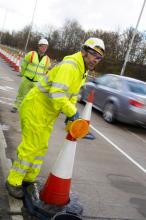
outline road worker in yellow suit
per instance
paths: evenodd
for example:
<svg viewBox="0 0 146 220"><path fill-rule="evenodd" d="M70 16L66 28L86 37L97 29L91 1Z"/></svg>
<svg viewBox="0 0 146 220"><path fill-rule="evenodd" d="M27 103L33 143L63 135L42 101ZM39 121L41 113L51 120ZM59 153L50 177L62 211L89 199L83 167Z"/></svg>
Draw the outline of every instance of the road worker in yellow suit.
<svg viewBox="0 0 146 220"><path fill-rule="evenodd" d="M6 186L9 193L12 196L20 199L24 196L23 191L23 186L33 184L40 171L43 160L44 157L48 148L48 141L50 137L54 124L57 118L61 112L65 114L69 120L73 121L79 118L79 114L76 107L77 96L79 92L81 87L84 83L86 79L87 75L86 76L87 70L94 70L95 66L103 59L105 48L103 40L98 38L89 38L82 46L80 51L72 55L64 57L63 61L58 64L48 72L46 76L41 79L36 85L27 95L23 101L20 110L20 115L22 134L22 140L17 149L17 159L13 163L6 181Z"/></svg>
<svg viewBox="0 0 146 220"><path fill-rule="evenodd" d="M31 51L26 54L22 62L21 67L21 73L22 77L16 98L13 108L11 110L12 113L18 112L16 111L19 110L21 103L26 95L34 85L37 82L41 79L42 75L46 74L47 71L50 65L50 60L48 56L47 57L46 52L48 48L48 41L45 39L40 39L38 43L38 47L37 51Z"/></svg>

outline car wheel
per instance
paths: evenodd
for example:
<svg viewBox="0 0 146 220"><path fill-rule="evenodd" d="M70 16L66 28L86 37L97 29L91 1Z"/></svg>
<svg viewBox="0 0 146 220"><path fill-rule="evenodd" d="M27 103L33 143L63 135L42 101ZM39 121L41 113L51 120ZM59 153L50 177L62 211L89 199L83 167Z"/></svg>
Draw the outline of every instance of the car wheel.
<svg viewBox="0 0 146 220"><path fill-rule="evenodd" d="M107 103L104 108L103 113L103 117L105 121L109 123L113 123L115 120L115 108L113 104L111 103Z"/></svg>

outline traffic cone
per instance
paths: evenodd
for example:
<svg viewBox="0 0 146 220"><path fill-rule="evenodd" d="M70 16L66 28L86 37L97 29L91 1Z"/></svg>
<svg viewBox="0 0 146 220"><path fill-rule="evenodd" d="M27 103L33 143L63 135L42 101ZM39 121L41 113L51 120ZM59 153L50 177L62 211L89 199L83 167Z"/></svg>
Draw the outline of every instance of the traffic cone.
<svg viewBox="0 0 146 220"><path fill-rule="evenodd" d="M13 53L10 59L9 65L10 65L13 69L15 65L15 61L16 57Z"/></svg>
<svg viewBox="0 0 146 220"><path fill-rule="evenodd" d="M69 196L71 183L73 168L76 149L77 142L75 137L79 137L83 136L83 133L86 134L88 133L88 123L84 120L80 119L78 120L73 122L73 124L69 133L67 134L64 145L61 151L60 152L58 157L55 163L43 188L40 193L40 199L44 202L51 205L66 205L69 201Z"/></svg>
<svg viewBox="0 0 146 220"><path fill-rule="evenodd" d="M91 116L92 108L94 97L94 95L95 91L93 90L91 90L87 98L87 102L81 116L82 119L85 119L89 124L90 122Z"/></svg>
<svg viewBox="0 0 146 220"><path fill-rule="evenodd" d="M44 186L43 190L40 193L40 199L46 203L52 205L66 205L69 201L69 195L71 183L72 173L76 148L77 142L69 133L66 138L65 143L56 161L52 170L49 175L48 179Z"/></svg>
<svg viewBox="0 0 146 220"><path fill-rule="evenodd" d="M21 58L19 54L16 58L15 65L14 64L14 69L16 72L20 72L20 58Z"/></svg>
<svg viewBox="0 0 146 220"><path fill-rule="evenodd" d="M93 103L95 92L94 90L91 90L87 98L87 102L84 109L82 113L82 119L85 119L88 123L89 125L90 123L91 115ZM86 136L82 137L85 139L94 140L95 138L95 136L89 132Z"/></svg>

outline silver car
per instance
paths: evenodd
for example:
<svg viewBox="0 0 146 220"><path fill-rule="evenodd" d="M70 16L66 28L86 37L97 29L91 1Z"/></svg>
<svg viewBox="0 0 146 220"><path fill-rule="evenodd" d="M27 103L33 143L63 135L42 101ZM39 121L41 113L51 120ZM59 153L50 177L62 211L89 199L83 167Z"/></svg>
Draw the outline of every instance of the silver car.
<svg viewBox="0 0 146 220"><path fill-rule="evenodd" d="M109 123L113 123L116 120L123 122L125 122L131 124L137 124L146 127L146 83L142 81L135 79L129 77L111 74L106 74L104 75L86 83L81 89L79 97L79 101L81 102L82 101L86 102L88 94L89 94L91 90L95 90L95 94L93 103L93 107L94 107L100 111L101 111L104 119L106 121Z"/></svg>

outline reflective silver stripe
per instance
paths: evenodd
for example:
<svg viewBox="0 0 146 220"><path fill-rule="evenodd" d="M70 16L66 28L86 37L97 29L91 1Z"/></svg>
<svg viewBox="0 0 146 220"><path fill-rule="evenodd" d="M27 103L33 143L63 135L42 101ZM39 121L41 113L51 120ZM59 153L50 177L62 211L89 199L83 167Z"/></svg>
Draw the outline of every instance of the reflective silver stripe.
<svg viewBox="0 0 146 220"><path fill-rule="evenodd" d="M45 66L41 66L35 65L38 67L36 68L45 69Z"/></svg>
<svg viewBox="0 0 146 220"><path fill-rule="evenodd" d="M26 68L26 71L28 71L36 75L44 75L44 73L40 72L33 71L28 68Z"/></svg>
<svg viewBox="0 0 146 220"><path fill-rule="evenodd" d="M37 82L36 84L40 90L48 96L48 92L45 88L41 86L40 82Z"/></svg>
<svg viewBox="0 0 146 220"><path fill-rule="evenodd" d="M52 81L51 86L58 88L65 89L63 90L68 90L69 87L64 84L55 82L53 82Z"/></svg>
<svg viewBox="0 0 146 220"><path fill-rule="evenodd" d="M40 73L36 72L35 75L44 75L44 71L43 73Z"/></svg>
<svg viewBox="0 0 146 220"><path fill-rule="evenodd" d="M45 75L44 78L45 83L48 83L49 78L50 77Z"/></svg>
<svg viewBox="0 0 146 220"><path fill-rule="evenodd" d="M67 94L59 92L55 92L57 93L49 93L47 96L50 98L55 98L66 97L67 95Z"/></svg>
<svg viewBox="0 0 146 220"><path fill-rule="evenodd" d="M67 94L59 92L57 93L53 93L49 94L49 92L42 86L40 82L39 81L36 85L38 86L40 90L44 93L50 98L55 98L64 97L66 96L71 97L75 95L73 94L69 94L69 93ZM57 88L61 88L65 90L66 91L68 90L68 86L65 85L65 84L54 82L48 82L49 78L49 75L47 78L45 75L44 79L45 83L50 86L52 86ZM64 63L68 63L74 65L75 68L77 68L77 64L73 61L69 60L63 60L63 61L56 65L57 66L58 66Z"/></svg>
<svg viewBox="0 0 146 220"><path fill-rule="evenodd" d="M64 96L71 98L74 96L77 96L78 94L79 93L75 94L64 93L62 92L63 93L59 92L53 93L49 93L45 88L41 86L40 82L38 82L37 85L42 92L46 94L49 98L55 98L66 97Z"/></svg>
<svg viewBox="0 0 146 220"><path fill-rule="evenodd" d="M39 65L38 68L43 69L46 67L44 66Z"/></svg>
<svg viewBox="0 0 146 220"><path fill-rule="evenodd" d="M64 60L60 62L57 66L62 65L60 64L66 63L74 65L75 68L77 68L77 65L74 61L70 60Z"/></svg>
<svg viewBox="0 0 146 220"><path fill-rule="evenodd" d="M46 66L42 66L37 64L32 63L31 65L39 68L44 69L45 67Z"/></svg>
<svg viewBox="0 0 146 220"><path fill-rule="evenodd" d="M47 85L52 86L58 88L64 89L66 92L68 89L68 87L66 85L59 83L52 82L54 83L50 82L48 82ZM49 92L43 87L42 87L40 82L38 82L37 85L42 92L47 94ZM52 94L54 93L46 95L51 98L53 97ZM64 94L63 96L67 96L67 94L61 93L59 94ZM59 96L53 96L56 97L63 97L61 96L63 95ZM56 93L58 94L60 93Z"/></svg>
<svg viewBox="0 0 146 220"><path fill-rule="evenodd" d="M37 156L36 155L35 160L43 160L44 158L44 156Z"/></svg>
<svg viewBox="0 0 146 220"><path fill-rule="evenodd" d="M36 168L41 168L41 165L43 164L34 164L30 167L33 168L35 169Z"/></svg>
<svg viewBox="0 0 146 220"><path fill-rule="evenodd" d="M27 64L31 64L31 66L37 67L43 69L45 68L45 65L41 65L33 63L29 63L31 62L29 61L24 60L23 62L25 62Z"/></svg>
<svg viewBox="0 0 146 220"><path fill-rule="evenodd" d="M14 166L12 166L12 168L10 169L12 169L19 172L23 174L26 174L27 172L27 170L24 170L18 167Z"/></svg>
<svg viewBox="0 0 146 220"><path fill-rule="evenodd" d="M14 161L17 162L22 165L29 166L33 164L31 163L26 161L20 160L19 159Z"/></svg>

